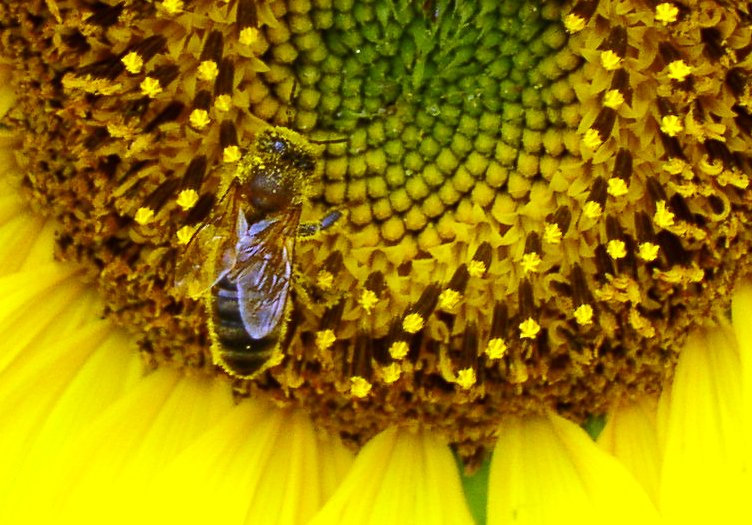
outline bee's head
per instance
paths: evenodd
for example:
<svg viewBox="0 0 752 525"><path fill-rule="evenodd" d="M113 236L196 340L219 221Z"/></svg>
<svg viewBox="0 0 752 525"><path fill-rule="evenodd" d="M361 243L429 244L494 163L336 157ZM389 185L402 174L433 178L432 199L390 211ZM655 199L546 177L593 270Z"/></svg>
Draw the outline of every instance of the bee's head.
<svg viewBox="0 0 752 525"><path fill-rule="evenodd" d="M252 148L253 158L247 180L247 188L248 198L255 209L262 213L280 211L294 203L299 203L311 178L315 175L317 164L317 157L307 141L295 132L282 128L272 128L262 131L257 137Z"/></svg>

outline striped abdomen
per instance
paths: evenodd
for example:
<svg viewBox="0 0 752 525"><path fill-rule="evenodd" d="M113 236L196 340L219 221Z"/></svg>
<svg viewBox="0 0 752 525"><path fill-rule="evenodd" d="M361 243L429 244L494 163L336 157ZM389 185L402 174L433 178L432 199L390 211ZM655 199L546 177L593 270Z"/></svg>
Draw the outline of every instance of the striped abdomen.
<svg viewBox="0 0 752 525"><path fill-rule="evenodd" d="M251 377L273 365L272 360L277 360L279 356L277 351L280 340L280 326L271 331L270 335L261 339L254 339L249 335L244 326L241 317L236 283L226 277L218 282L211 290L210 306L212 321L210 327L213 331L212 337L214 358L230 372L241 377Z"/></svg>

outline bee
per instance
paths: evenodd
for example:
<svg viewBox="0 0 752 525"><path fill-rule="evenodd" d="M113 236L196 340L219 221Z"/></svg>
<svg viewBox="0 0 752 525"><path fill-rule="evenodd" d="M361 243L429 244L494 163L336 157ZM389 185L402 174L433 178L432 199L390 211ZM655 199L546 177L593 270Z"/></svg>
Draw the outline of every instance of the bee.
<svg viewBox="0 0 752 525"><path fill-rule="evenodd" d="M318 223L300 223L301 211L310 183L317 174L317 155L307 140L294 131L280 127L271 127L260 132L234 169L222 174L218 193L221 197L213 212L192 236L176 265L174 285L186 295L205 300L213 361L233 376L250 379L281 362L283 357L281 345L285 338L290 315L294 249L297 237L308 237L334 224L342 214L338 211L331 212Z"/></svg>

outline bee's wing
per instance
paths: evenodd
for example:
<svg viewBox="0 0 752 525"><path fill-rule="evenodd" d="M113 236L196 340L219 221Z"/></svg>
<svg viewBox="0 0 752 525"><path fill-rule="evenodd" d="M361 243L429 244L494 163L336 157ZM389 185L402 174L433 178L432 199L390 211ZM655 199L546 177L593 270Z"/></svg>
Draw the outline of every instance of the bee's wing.
<svg viewBox="0 0 752 525"><path fill-rule="evenodd" d="M210 216L208 220L198 228L186 246L184 252L178 256L175 267L174 282L175 288L183 294L193 298L199 297L226 275L236 264L236 247L238 235L235 221L235 217L239 214L237 200L234 194L235 188L231 187L218 204L218 210Z"/></svg>
<svg viewBox="0 0 752 525"><path fill-rule="evenodd" d="M292 271L292 252L294 248L295 234L299 221L300 209L293 209L281 215L253 223L239 239L237 246L237 259L231 278L235 280L238 292L238 300L241 317L247 333L254 339L260 339L271 335L282 323L290 287Z"/></svg>

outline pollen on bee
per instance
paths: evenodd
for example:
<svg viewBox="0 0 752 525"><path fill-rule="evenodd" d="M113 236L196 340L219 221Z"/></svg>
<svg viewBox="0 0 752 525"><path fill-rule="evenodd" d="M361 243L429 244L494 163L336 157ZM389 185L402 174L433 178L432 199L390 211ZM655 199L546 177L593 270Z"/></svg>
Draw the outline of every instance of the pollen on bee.
<svg viewBox="0 0 752 525"><path fill-rule="evenodd" d="M322 351L327 350L333 345L336 340L336 337L333 330L329 329L325 329L317 332L316 337L315 343L317 348Z"/></svg>
<svg viewBox="0 0 752 525"><path fill-rule="evenodd" d="M407 356L409 350L409 346L406 341L396 341L389 347L388 351L391 357L396 360L400 360Z"/></svg>
<svg viewBox="0 0 752 525"><path fill-rule="evenodd" d="M533 318L529 318L519 324L520 337L524 339L535 339L540 331L540 326Z"/></svg>
<svg viewBox="0 0 752 525"><path fill-rule="evenodd" d="M475 385L477 380L475 370L472 368L464 368L466 369L459 370L455 381L457 385L466 390L470 388Z"/></svg>
<svg viewBox="0 0 752 525"><path fill-rule="evenodd" d="M121 60L127 71L132 74L136 74L140 72L143 68L144 62L141 56L135 51L131 51L124 56Z"/></svg>
<svg viewBox="0 0 752 525"><path fill-rule="evenodd" d="M140 207L137 211L135 215L134 220L140 225L144 226L152 222L154 218L155 214L154 210L150 208L146 207Z"/></svg>
<svg viewBox="0 0 752 525"><path fill-rule="evenodd" d="M574 312L574 316L577 323L581 326L586 326L593 323L593 314L594 314L592 306L588 304L582 304L576 308Z"/></svg>
<svg viewBox="0 0 752 525"><path fill-rule="evenodd" d="M162 87L159 81L152 77L147 76L140 84L140 89L143 94L150 98L155 98L158 94L162 92Z"/></svg>
<svg viewBox="0 0 752 525"><path fill-rule="evenodd" d="M178 241L181 245L187 245L190 241L194 234L196 230L195 226L185 225L179 229L176 233Z"/></svg>
<svg viewBox="0 0 752 525"><path fill-rule="evenodd" d="M418 313L412 313L405 316L402 323L402 327L405 331L409 333L414 334L420 331L424 327L425 323L423 316Z"/></svg>
<svg viewBox="0 0 752 525"><path fill-rule="evenodd" d="M350 393L353 397L360 398L366 397L370 392L372 388L372 384L364 378L360 376L354 376L350 378Z"/></svg>
<svg viewBox="0 0 752 525"><path fill-rule="evenodd" d="M198 202L199 196L195 189L184 189L179 192L176 202L182 210L187 211L193 207Z"/></svg>

